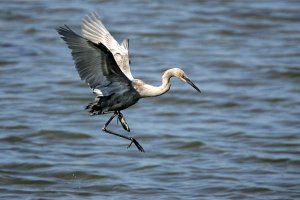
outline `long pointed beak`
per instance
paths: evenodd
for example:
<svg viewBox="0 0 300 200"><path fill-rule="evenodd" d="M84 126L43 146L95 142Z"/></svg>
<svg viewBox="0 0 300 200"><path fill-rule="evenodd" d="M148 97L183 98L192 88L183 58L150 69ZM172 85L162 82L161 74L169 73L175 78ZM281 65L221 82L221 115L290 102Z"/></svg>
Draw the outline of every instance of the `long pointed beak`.
<svg viewBox="0 0 300 200"><path fill-rule="evenodd" d="M199 92L201 93L200 89L189 79L188 78L184 78L184 80L194 88Z"/></svg>

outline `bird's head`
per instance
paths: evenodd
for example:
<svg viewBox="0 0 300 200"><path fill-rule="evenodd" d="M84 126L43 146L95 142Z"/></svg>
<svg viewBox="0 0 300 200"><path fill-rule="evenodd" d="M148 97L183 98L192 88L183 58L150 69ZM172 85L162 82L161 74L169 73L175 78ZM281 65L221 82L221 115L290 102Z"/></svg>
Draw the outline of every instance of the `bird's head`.
<svg viewBox="0 0 300 200"><path fill-rule="evenodd" d="M169 71L171 72L171 76L177 77L179 79L184 82L189 84L190 85L199 92L201 93L200 89L190 80L182 69L178 68L173 68Z"/></svg>

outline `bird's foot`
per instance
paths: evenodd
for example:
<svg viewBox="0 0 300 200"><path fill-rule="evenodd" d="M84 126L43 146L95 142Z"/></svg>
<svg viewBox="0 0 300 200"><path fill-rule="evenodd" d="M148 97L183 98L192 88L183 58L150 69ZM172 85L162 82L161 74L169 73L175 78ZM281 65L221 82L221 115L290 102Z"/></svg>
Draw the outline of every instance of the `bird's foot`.
<svg viewBox="0 0 300 200"><path fill-rule="evenodd" d="M102 131L103 131L110 134L126 139L131 141L132 142L128 145L127 149L128 148L133 144L131 143L134 143L139 151L144 152L145 152L143 148L137 141L137 140L131 137L130 137L123 135L113 132L106 128L108 126L104 125L102 129Z"/></svg>
<svg viewBox="0 0 300 200"><path fill-rule="evenodd" d="M144 152L145 152L142 146L138 143L136 139L132 138L130 138L131 142L128 146L127 149L131 147L132 143L134 143L139 151Z"/></svg>

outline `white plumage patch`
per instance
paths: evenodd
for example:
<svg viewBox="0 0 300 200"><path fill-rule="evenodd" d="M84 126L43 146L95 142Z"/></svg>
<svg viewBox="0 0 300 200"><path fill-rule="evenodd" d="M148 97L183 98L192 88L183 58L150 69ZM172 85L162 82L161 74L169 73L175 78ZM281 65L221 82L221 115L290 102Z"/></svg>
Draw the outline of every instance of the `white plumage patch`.
<svg viewBox="0 0 300 200"><path fill-rule="evenodd" d="M100 89L93 89L93 93L97 95L95 96L104 96Z"/></svg>

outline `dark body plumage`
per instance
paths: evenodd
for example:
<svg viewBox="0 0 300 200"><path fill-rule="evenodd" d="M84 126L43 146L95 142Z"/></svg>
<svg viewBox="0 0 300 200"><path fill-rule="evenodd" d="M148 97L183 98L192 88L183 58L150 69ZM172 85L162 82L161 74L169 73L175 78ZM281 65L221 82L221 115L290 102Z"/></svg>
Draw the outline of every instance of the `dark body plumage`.
<svg viewBox="0 0 300 200"><path fill-rule="evenodd" d="M140 95L135 91L130 92L129 90L129 92L125 92L123 95L113 94L109 96L100 97L96 97L94 102L92 102L88 105L86 107L92 115L106 114L106 113L114 111L120 111L129 107L134 104L140 99ZM132 96L133 92L136 95ZM129 95L125 94L127 93L131 95Z"/></svg>

